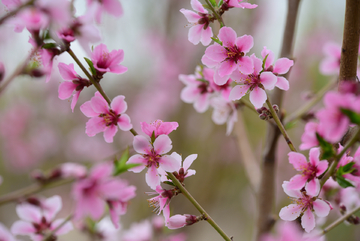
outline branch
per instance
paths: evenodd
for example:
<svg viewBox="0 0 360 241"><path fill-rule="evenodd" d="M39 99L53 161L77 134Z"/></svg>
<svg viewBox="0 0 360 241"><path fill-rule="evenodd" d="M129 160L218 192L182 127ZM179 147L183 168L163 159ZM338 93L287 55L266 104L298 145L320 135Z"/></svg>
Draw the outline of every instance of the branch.
<svg viewBox="0 0 360 241"><path fill-rule="evenodd" d="M359 45L360 29L360 0L346 0L345 18L343 38L342 49L340 64L340 68L339 83L343 81L356 81L357 65Z"/></svg>
<svg viewBox="0 0 360 241"><path fill-rule="evenodd" d="M168 176L172 181L180 190L184 195L195 207L205 218L205 219L226 241L232 241L232 238L228 237L222 229L216 223L205 210L205 209L201 207L201 206L192 196L179 181L172 173L168 172L167 171Z"/></svg>
<svg viewBox="0 0 360 241"><path fill-rule="evenodd" d="M0 25L4 23L7 19L15 15L21 10L25 8L34 4L35 0L31 0L27 2L22 5L21 5L14 10L10 12L4 16L0 18Z"/></svg>
<svg viewBox="0 0 360 241"><path fill-rule="evenodd" d="M258 208L256 234L255 239L259 241L262 235L270 231L275 221L271 213L273 207L275 195L275 162L276 158L275 154L276 150L278 137L280 134L278 127L268 123L268 128L266 140L266 144L263 155L263 163L260 186L258 196ZM292 57L293 42L297 16L300 0L288 0L288 10L285 29L284 31L282 47L280 57L286 57L291 59ZM275 89L272 96L272 102L278 105L281 110L283 91ZM288 78L289 72L283 77Z"/></svg>

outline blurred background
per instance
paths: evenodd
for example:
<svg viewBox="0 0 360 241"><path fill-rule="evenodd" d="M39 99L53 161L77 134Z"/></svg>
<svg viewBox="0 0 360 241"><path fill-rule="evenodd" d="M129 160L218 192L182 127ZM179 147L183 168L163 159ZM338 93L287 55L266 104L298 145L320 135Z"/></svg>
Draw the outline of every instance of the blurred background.
<svg viewBox="0 0 360 241"><path fill-rule="evenodd" d="M128 67L128 71L121 75L107 73L101 83L110 99L120 94L126 96L128 111L135 129L140 133L140 121L152 122L157 119L179 122L179 128L170 135L173 142L173 150L186 157L195 153L199 155L191 167L198 172L186 181L186 187L228 235L234 236L234 240L250 240L253 234L256 214L255 199L243 167L244 161L239 152L236 135L225 136L226 126L216 126L211 119L211 111L201 114L197 113L191 104L182 103L180 93L184 86L178 79L178 74L194 74L196 64L200 64L206 47L199 45L195 46L187 40L188 30L186 18L178 11L182 8L191 9L190 1L162 0L150 0L142 1L121 0L125 14L119 18L105 15L99 27L103 41L110 51L114 49L123 49L125 53L124 66ZM133 135L129 132L118 132L112 144L106 144L101 134L89 138L85 133L86 117L79 111L79 106L93 96L95 87L83 90L73 114L70 108L70 101L58 99L58 85L63 81L58 71L57 62L74 63L65 52L54 61L53 73L49 83L45 83L44 78L32 79L26 76L17 77L0 97L0 174L4 180L0 188L0 196L28 185L32 182L30 175L34 169L49 170L64 162L78 162L90 167L95 163L111 159L127 146L132 146ZM326 42L332 41L341 44L344 18L345 1L333 0L304 0L301 4L296 33L294 55L295 64L289 77L290 90L285 93L284 107L289 114L295 111L315 92L332 80L335 76L324 76L319 71L319 63L324 57L322 48ZM254 36L254 46L250 52L258 56L265 45L277 55L280 51L286 14L287 0L254 0L250 2L259 6L255 9L233 9L223 15L225 23L236 31L238 36L247 34ZM0 26L0 59L5 65L7 78L30 51L31 47L28 43L29 32L14 33L12 27ZM145 183L145 172L138 174L128 172L120 176L137 187L137 197L130 202L127 214L121 217L122 229L129 229L131 223L151 218L154 214L146 199L150 198L145 192L151 191ZM247 137L254 157L260 162L267 124L247 109L241 109ZM282 138L279 142L277 162L277 193L274 211L276 215L283 206L291 203L282 190L281 183L296 174L287 159L288 148ZM188 240L222 240L206 221L176 231L186 233ZM63 198L64 206L58 217L66 217L74 207L70 194L71 184L41 192L46 198L59 193ZM327 235L327 240L358 240L360 229L343 224ZM171 203L172 214L199 214L185 197L177 196ZM15 210L16 203L0 206L0 222L9 227L18 219ZM304 123L299 122L289 133L296 146L300 145L300 138L304 128ZM58 240L90 240L87 236L78 231L72 231ZM77 15L82 15L85 10L85 1L76 0ZM80 59L87 55L75 41L73 49ZM338 211L334 209L326 223L339 217ZM212 24L214 34L218 33L218 24ZM84 77L79 68L74 69Z"/></svg>

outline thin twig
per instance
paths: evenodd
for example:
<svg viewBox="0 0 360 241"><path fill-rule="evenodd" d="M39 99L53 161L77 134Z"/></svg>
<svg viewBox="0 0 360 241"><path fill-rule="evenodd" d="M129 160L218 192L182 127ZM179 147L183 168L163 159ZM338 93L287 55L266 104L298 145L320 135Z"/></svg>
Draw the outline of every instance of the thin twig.
<svg viewBox="0 0 360 241"><path fill-rule="evenodd" d="M226 235L224 231L220 228L220 226L216 224L216 223L205 210L205 209L201 207L201 205L197 202L195 198L192 197L192 196L178 180L173 174L168 172L168 176L172 181L181 191L181 192L194 206L205 218L205 219L226 241L232 241L232 239Z"/></svg>
<svg viewBox="0 0 360 241"><path fill-rule="evenodd" d="M213 7L211 3L210 4L209 0L205 0L206 4L207 3L211 10L214 14L214 15L217 19L219 21L220 27L221 28L225 26L225 24L222 18L216 11Z"/></svg>
<svg viewBox="0 0 360 241"><path fill-rule="evenodd" d="M61 223L50 233L42 240L44 241L48 241L52 240L52 238L57 231L61 228L69 221L73 218L73 214L70 215Z"/></svg>
<svg viewBox="0 0 360 241"><path fill-rule="evenodd" d="M31 0L27 2L22 5L21 5L12 11L8 13L4 16L0 18L0 25L1 25L9 18L15 15L20 11L25 8L34 4L35 0Z"/></svg>

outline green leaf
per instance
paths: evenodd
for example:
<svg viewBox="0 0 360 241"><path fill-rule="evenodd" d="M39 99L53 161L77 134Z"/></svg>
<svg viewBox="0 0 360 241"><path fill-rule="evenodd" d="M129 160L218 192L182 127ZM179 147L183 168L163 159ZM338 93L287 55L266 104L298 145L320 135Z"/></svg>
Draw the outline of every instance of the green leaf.
<svg viewBox="0 0 360 241"><path fill-rule="evenodd" d="M154 143L155 139L156 139L155 134L155 133L153 130L151 137L151 143Z"/></svg>
<svg viewBox="0 0 360 241"><path fill-rule="evenodd" d="M215 7L217 6L216 0L209 0L212 6Z"/></svg>
<svg viewBox="0 0 360 241"><path fill-rule="evenodd" d="M212 10L208 4L203 4L202 6L208 10L212 12Z"/></svg>
<svg viewBox="0 0 360 241"><path fill-rule="evenodd" d="M43 44L42 47L44 49L50 49L55 48L58 46L54 43L45 43L47 44Z"/></svg>
<svg viewBox="0 0 360 241"><path fill-rule="evenodd" d="M356 162L351 162L349 163L344 166L343 165L343 170L344 174L346 174L351 173L354 169L352 168L355 163Z"/></svg>
<svg viewBox="0 0 360 241"><path fill-rule="evenodd" d="M291 121L293 122L289 122L285 124L285 129L287 130L292 128L297 125L296 124L297 121Z"/></svg>
<svg viewBox="0 0 360 241"><path fill-rule="evenodd" d="M177 186L175 184L169 181L164 181L163 183L173 186Z"/></svg>
<svg viewBox="0 0 360 241"><path fill-rule="evenodd" d="M317 132L316 134L317 140L318 140L323 153L321 157L322 160L331 158L332 157L336 155L336 153L331 143L329 143L322 138Z"/></svg>
<svg viewBox="0 0 360 241"><path fill-rule="evenodd" d="M222 6L223 2L223 0L220 0L218 4L218 7Z"/></svg>
<svg viewBox="0 0 360 241"><path fill-rule="evenodd" d="M86 61L90 68L89 69L92 75L95 76L96 75L96 71L91 60L85 57L84 56L85 61Z"/></svg>
<svg viewBox="0 0 360 241"><path fill-rule="evenodd" d="M269 54L267 54L264 59L262 65L262 69L264 72L266 60Z"/></svg>
<svg viewBox="0 0 360 241"><path fill-rule="evenodd" d="M211 38L211 39L222 46L224 44L216 37L217 38L212 37Z"/></svg>
<svg viewBox="0 0 360 241"><path fill-rule="evenodd" d="M348 181L348 180L341 176L337 176L336 179L336 180L341 187L345 188L350 187L354 187L354 185Z"/></svg>
<svg viewBox="0 0 360 241"><path fill-rule="evenodd" d="M350 121L355 124L360 124L360 114L353 111L349 109L342 108L340 109L342 113L349 117Z"/></svg>
<svg viewBox="0 0 360 241"><path fill-rule="evenodd" d="M126 164L129 158L129 148L128 146L122 154L120 158L120 159L114 161L114 176L120 175L121 173L125 172L129 169L133 167L140 165L138 164ZM133 166L134 165L136 166Z"/></svg>

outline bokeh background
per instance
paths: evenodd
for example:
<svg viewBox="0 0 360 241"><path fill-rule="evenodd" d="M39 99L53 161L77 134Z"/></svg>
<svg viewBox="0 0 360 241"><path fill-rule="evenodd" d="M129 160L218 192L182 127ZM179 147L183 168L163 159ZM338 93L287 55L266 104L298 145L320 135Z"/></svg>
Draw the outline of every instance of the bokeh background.
<svg viewBox="0 0 360 241"><path fill-rule="evenodd" d="M125 14L119 19L106 15L99 26L103 40L109 49L124 49L125 59L122 64L128 67L128 71L121 75L107 73L101 83L106 93L112 98L120 94L125 95L129 107L127 112L130 116L135 130L140 131L140 121L150 122L159 119L179 122L179 128L169 136L173 139L173 150L185 156L195 153L199 156L192 166L198 173L186 181L186 187L223 229L236 240L251 240L254 230L256 211L254 194L250 187L243 165L244 158L238 150L237 138L247 138L254 156L260 163L266 129L266 123L249 110L242 109L242 121L246 127L246 136L225 135L226 126L217 126L212 122L210 110L203 114L196 113L192 105L181 102L180 95L183 85L178 79L178 74L193 74L206 48L201 45L194 46L187 39L188 30L186 18L178 11L182 8L191 9L189 0L151 0L141 1L121 0ZM31 174L35 169L49 170L64 162L77 162L89 166L105 160L110 160L127 146L131 146L133 137L130 132L118 132L112 145L105 143L101 134L90 138L85 133L86 117L79 111L79 106L93 96L95 89L90 87L82 92L73 114L70 108L70 102L58 99L58 86L62 80L55 61L52 77L48 84L43 78L33 79L26 76L17 77L0 97L0 174L4 180L0 188L0 195L25 187L32 182ZM315 92L336 76L324 76L319 71L319 63L324 57L322 49L326 42L333 41L341 44L344 17L345 1L333 0L302 0L296 33L294 55L295 63L290 76L290 89L285 95L284 107L289 114L295 111ZM225 24L236 30L238 36L249 34L254 37L255 44L251 52L259 56L264 45L276 54L280 52L286 14L287 0L252 0L258 7L252 10L233 9L224 15ZM7 77L24 60L31 47L28 41L29 34L25 31L20 34L15 34L10 26L0 26L0 59L5 65ZM149 218L154 215L146 200L150 197L144 192L152 191L146 186L144 174L125 173L121 176L137 187L137 196L129 205L127 214L121 217L122 229L128 229L131 223ZM281 183L296 174L287 160L288 146L280 139L277 161L277 192L274 213L278 214L281 207L291 202L282 191ZM222 240L206 221L201 223L174 232L185 232L189 240ZM58 216L66 217L75 206L70 196L71 184L41 192L46 198L58 193L63 197L64 207ZM359 228L342 224L327 236L327 240L359 240L360 234ZM171 201L172 214L198 214L197 210L181 195ZM0 206L0 221L9 227L18 219L15 210L16 203ZM300 122L289 133L295 144L299 145L304 123ZM90 240L87 236L78 231L73 231L58 240ZM85 10L85 1L76 0L77 14L81 15ZM57 58L57 62L73 63L72 59L65 53ZM87 54L75 43L73 47L75 53L81 58ZM338 210L333 210L327 223L339 216ZM218 25L214 24L213 31L218 33Z"/></svg>

